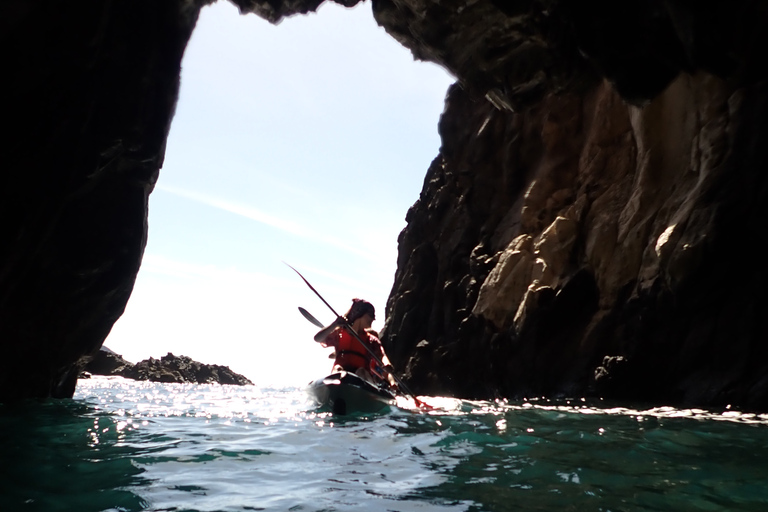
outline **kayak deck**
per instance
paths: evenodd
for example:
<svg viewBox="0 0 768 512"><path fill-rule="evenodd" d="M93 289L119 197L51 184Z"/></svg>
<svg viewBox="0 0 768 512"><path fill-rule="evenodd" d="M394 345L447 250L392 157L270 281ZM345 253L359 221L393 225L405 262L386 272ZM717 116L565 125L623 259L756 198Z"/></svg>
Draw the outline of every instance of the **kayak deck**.
<svg viewBox="0 0 768 512"><path fill-rule="evenodd" d="M309 384L308 392L320 407L329 407L335 414L345 414L355 412L376 412L394 404L395 396L392 392L375 385L350 372L341 371L316 380Z"/></svg>

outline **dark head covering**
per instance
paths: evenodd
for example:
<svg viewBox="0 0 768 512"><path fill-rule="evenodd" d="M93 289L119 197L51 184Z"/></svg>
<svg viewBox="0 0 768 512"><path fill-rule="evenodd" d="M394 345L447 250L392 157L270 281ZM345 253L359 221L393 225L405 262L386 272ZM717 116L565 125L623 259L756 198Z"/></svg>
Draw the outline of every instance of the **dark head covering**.
<svg viewBox="0 0 768 512"><path fill-rule="evenodd" d="M349 310L345 315L349 323L352 323L366 314L370 314L374 320L375 318L375 308L370 302L356 298L352 300L352 304Z"/></svg>

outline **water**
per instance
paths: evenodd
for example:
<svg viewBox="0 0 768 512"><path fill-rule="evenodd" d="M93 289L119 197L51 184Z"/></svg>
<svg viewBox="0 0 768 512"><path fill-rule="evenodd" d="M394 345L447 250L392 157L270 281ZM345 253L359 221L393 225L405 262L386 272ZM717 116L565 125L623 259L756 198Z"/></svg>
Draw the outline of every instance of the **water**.
<svg viewBox="0 0 768 512"><path fill-rule="evenodd" d="M599 407L583 402L505 403L426 399L441 408L427 414L396 408L376 415L341 417L313 410L302 390L204 385L169 385L136 382L115 378L97 378L80 382L74 400L36 402L0 408L0 511L403 511L698 511L768 511L768 416L665 408L642 410Z"/></svg>

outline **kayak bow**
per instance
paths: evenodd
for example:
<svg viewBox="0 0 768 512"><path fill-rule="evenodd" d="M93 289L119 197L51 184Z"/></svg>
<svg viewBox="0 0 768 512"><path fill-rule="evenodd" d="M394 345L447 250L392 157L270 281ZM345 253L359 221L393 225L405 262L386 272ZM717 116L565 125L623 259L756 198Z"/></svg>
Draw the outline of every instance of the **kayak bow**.
<svg viewBox="0 0 768 512"><path fill-rule="evenodd" d="M308 392L320 407L329 407L334 414L346 414L356 412L377 412L395 403L395 394L388 390L375 385L350 372L341 371L319 379L309 384Z"/></svg>

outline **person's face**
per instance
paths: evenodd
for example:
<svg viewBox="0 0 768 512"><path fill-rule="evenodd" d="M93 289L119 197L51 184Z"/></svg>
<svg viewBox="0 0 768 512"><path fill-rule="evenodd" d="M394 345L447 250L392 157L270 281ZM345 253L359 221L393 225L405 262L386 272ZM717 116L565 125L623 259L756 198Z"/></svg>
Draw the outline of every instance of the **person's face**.
<svg viewBox="0 0 768 512"><path fill-rule="evenodd" d="M363 323L363 328L370 328L374 320L374 316L369 313L367 313L362 317Z"/></svg>

